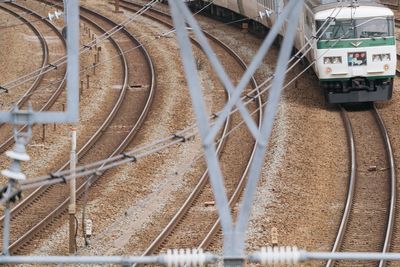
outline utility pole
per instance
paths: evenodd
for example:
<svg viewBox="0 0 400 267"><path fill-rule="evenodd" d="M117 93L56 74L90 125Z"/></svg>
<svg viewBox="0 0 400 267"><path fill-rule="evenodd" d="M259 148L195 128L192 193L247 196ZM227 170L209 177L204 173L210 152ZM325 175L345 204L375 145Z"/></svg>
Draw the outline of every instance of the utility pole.
<svg viewBox="0 0 400 267"><path fill-rule="evenodd" d="M76 244L76 221L75 217L76 213L76 149L77 131L76 127L71 127L71 142L70 163L70 167L71 173L73 177L70 181L70 202L68 210L69 210L69 254L73 254L77 251Z"/></svg>

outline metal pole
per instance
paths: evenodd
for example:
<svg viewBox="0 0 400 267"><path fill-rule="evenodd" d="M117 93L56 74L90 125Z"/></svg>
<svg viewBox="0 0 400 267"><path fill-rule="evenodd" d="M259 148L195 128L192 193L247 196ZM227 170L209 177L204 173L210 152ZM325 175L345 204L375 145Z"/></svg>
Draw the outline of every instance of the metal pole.
<svg viewBox="0 0 400 267"><path fill-rule="evenodd" d="M63 17L67 19L67 57L68 55L67 64L67 89L68 91L67 98L68 116L72 119L71 121L76 123L79 119L79 53L79 39L80 34L79 29L80 24L79 15L79 0L65 0L67 15Z"/></svg>
<svg viewBox="0 0 400 267"><path fill-rule="evenodd" d="M71 127L71 144L70 165L71 173L73 177L70 181L70 194L69 217L69 253L73 255L76 251L76 222L75 218L76 210L76 171L75 173L76 167L76 143L77 135L76 131L77 131L76 127Z"/></svg>
<svg viewBox="0 0 400 267"><path fill-rule="evenodd" d="M67 0L63 0L64 10L64 27L68 26L67 25L67 19L68 15L67 8Z"/></svg>
<svg viewBox="0 0 400 267"><path fill-rule="evenodd" d="M5 204L4 216L3 227L3 255L9 255L9 250L8 252L9 245L9 241L10 221L10 204L8 200ZM9 184L7 190L5 194L7 194L11 193L12 187L12 181L13 180L9 179Z"/></svg>

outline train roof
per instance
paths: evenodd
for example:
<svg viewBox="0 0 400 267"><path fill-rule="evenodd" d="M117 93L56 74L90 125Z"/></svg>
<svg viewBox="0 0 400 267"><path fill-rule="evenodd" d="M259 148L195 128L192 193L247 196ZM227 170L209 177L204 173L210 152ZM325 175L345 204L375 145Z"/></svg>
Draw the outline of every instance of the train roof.
<svg viewBox="0 0 400 267"><path fill-rule="evenodd" d="M308 7L316 13L317 12L324 10L342 6L342 2L344 4L343 5L348 7L352 5L359 6L371 6L384 7L384 5L380 4L378 1L374 0L360 0L356 1L352 0L310 0L306 1Z"/></svg>
<svg viewBox="0 0 400 267"><path fill-rule="evenodd" d="M323 20L330 16L334 16L338 19L356 18L379 17L393 16L394 14L390 9L376 1L370 0L362 0L356 1L346 0L342 1L334 0L307 0L307 6L315 15L315 19L319 20L319 19Z"/></svg>

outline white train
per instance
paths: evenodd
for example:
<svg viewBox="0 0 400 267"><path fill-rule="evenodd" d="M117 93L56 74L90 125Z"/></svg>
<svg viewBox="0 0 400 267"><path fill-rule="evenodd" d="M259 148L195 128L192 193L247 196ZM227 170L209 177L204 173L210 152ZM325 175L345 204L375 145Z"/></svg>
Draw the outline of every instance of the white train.
<svg viewBox="0 0 400 267"><path fill-rule="evenodd" d="M312 50L305 55L310 63L314 62L313 67L319 79L327 103L345 103L379 101L387 101L392 97L393 80L396 73L396 40L394 32L394 14L390 9L374 1L368 0L351 1L325 0L306 0L300 19L295 44L295 48L300 49L311 42ZM284 0L213 0L211 5L206 8L207 12L215 16L229 20L237 19L241 17L254 18L249 20L250 27L259 29L261 25L270 28L288 1ZM195 0L190 3L198 9L209 4L210 0Z"/></svg>

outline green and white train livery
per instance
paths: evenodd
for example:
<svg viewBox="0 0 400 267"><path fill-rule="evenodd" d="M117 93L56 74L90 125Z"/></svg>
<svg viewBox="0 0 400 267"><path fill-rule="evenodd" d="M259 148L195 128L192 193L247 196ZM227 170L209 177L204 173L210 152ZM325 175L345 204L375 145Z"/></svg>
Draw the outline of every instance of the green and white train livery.
<svg viewBox="0 0 400 267"><path fill-rule="evenodd" d="M392 95L393 79L396 73L396 40L394 34L394 14L390 9L372 0L306 0L302 13L299 20L297 35L295 41L295 46L298 50L305 46L311 46L311 51L304 55L313 66L314 70L320 81L322 90L328 103L342 103L380 101L385 101L390 99ZM229 20L237 16L249 18L250 27L256 28L263 25L269 28L273 25L276 19L282 11L289 0L195 0L190 2L202 7L206 6L210 14Z"/></svg>
<svg viewBox="0 0 400 267"><path fill-rule="evenodd" d="M316 48L313 55L316 60L315 70L320 80L321 85L328 103L360 102L389 100L392 95L393 79L396 72L396 42L394 34L394 20L393 11L368 0L368 3L359 3L344 7L329 8L318 11L316 7L314 15L317 37ZM334 18L326 23L328 17Z"/></svg>

